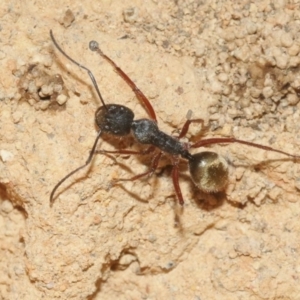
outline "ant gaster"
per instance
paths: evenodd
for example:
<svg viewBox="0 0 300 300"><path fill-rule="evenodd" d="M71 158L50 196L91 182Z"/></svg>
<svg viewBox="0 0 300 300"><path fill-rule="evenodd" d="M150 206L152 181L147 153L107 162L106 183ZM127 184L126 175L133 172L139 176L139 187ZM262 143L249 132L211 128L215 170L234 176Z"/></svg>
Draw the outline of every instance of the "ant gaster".
<svg viewBox="0 0 300 300"><path fill-rule="evenodd" d="M85 164L72 171L58 182L53 189L50 195L50 205L52 205L55 199L54 195L59 186L68 178L81 169L88 165L91 161L95 153L132 154L144 155L154 153L150 170L127 179L119 179L114 181L133 181L148 175L152 175L157 168L160 159L163 153L169 154L172 164L172 179L174 187L179 202L182 206L184 202L179 183L179 164L180 158L184 159L188 161L190 173L192 180L199 189L205 192L217 192L221 191L226 187L228 180L228 165L225 159L214 152L206 151L194 154L189 153L189 148L198 148L214 144L233 143L237 143L283 154L292 158L299 159L300 157L271 147L237 139L232 137L203 139L191 144L179 141L184 137L188 131L190 124L194 122L200 122L203 127L204 121L201 119L191 119L191 112L189 111L186 121L177 137L171 136L158 129L156 114L151 104L147 98L138 88L135 84L111 59L102 52L96 41L90 41L89 46L90 50L96 52L108 62L109 62L122 79L131 87L136 96L146 109L151 119L141 119L135 120L133 111L126 106L115 104L105 104L95 79L92 73L89 69L77 62L63 51L56 41L50 29L50 35L53 42L57 49L69 60L86 71L91 79L102 105L97 110L95 114L95 121L99 129L98 133L91 151ZM143 151L122 150L112 151L100 150L102 151L95 151L98 141L103 133L119 137L126 136L132 133L136 141L141 144L151 145Z"/></svg>

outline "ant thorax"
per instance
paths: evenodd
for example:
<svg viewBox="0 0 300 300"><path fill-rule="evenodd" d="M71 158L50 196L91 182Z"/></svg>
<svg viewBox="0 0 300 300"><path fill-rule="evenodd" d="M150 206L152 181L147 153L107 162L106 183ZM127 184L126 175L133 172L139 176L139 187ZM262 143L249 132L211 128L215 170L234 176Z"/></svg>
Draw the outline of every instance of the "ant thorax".
<svg viewBox="0 0 300 300"><path fill-rule="evenodd" d="M186 159L188 159L190 156L183 143L181 143L178 139L159 130L157 123L155 121L147 119L141 119L133 121L132 126L132 131L134 136L139 143L144 144L149 144L154 146L158 148L162 151L169 154L174 155L179 155Z"/></svg>

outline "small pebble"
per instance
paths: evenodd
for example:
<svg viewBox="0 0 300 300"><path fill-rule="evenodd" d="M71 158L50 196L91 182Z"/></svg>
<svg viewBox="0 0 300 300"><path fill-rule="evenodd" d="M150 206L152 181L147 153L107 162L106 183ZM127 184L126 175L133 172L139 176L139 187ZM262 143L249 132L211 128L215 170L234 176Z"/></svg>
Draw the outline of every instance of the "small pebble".
<svg viewBox="0 0 300 300"><path fill-rule="evenodd" d="M295 94L288 94L287 97L287 102L291 105L296 105L299 101L299 97Z"/></svg>
<svg viewBox="0 0 300 300"><path fill-rule="evenodd" d="M9 212L13 211L13 207L12 203L8 200L4 200L1 204L1 211L5 212L6 213L11 213Z"/></svg>
<svg viewBox="0 0 300 300"><path fill-rule="evenodd" d="M56 100L59 105L63 105L68 99L68 97L66 95L62 94L60 94L56 99Z"/></svg>
<svg viewBox="0 0 300 300"><path fill-rule="evenodd" d="M293 44L293 37L291 33L283 32L280 38L281 44L284 47L288 48L292 46Z"/></svg>

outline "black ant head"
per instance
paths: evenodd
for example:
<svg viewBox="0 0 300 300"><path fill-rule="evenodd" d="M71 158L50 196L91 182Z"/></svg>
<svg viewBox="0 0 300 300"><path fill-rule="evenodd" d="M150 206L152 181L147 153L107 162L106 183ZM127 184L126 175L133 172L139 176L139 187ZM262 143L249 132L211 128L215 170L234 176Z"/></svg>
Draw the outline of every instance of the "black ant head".
<svg viewBox="0 0 300 300"><path fill-rule="evenodd" d="M107 105L99 107L95 114L95 121L100 130L108 134L120 136L124 136L129 134L131 129L132 123L134 118L134 114L132 110L122 105L112 104Z"/></svg>
<svg viewBox="0 0 300 300"><path fill-rule="evenodd" d="M214 152L206 151L194 154L190 160L189 158L189 166L191 177L196 186L201 190L207 193L218 192L224 190L228 182L228 164L226 160L221 156Z"/></svg>

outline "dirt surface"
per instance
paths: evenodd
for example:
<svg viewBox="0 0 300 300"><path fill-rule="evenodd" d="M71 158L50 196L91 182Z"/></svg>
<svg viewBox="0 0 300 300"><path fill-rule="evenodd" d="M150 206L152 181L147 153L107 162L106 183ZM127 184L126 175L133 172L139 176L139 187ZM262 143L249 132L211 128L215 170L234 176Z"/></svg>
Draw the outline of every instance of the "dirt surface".
<svg viewBox="0 0 300 300"><path fill-rule="evenodd" d="M294 154L300 154L299 111L300 75L300 2L292 1L121 1L108 0L98 1L5 1L0 2L0 127L0 299L239 299L300 299L300 203L300 162L280 154L238 144L216 145L209 149L221 154L229 163L229 184L223 193L207 195L201 192L191 182L185 160L181 165L180 185L185 202L184 208L178 206L172 182L170 162L167 156L162 159L156 173L150 178L113 186L111 180L130 177L148 170L152 156L96 155L91 165L70 178L57 190L53 207L49 206L49 196L56 183L68 173L86 162L97 133L93 114L101 104L86 72L63 57L53 45L49 35L50 29L65 52L93 72L106 102L126 105L133 110L137 118L148 117L147 112L131 90L106 61L90 50L88 45L91 40L99 41L100 48L126 72L149 99L157 115L160 128L170 134L178 134L186 119L187 112L191 109L194 118L203 118L207 127L205 137L234 137L269 146ZM143 149L130 137L123 139L103 136L98 149ZM195 141L203 138L200 124L192 124L185 140Z"/></svg>

